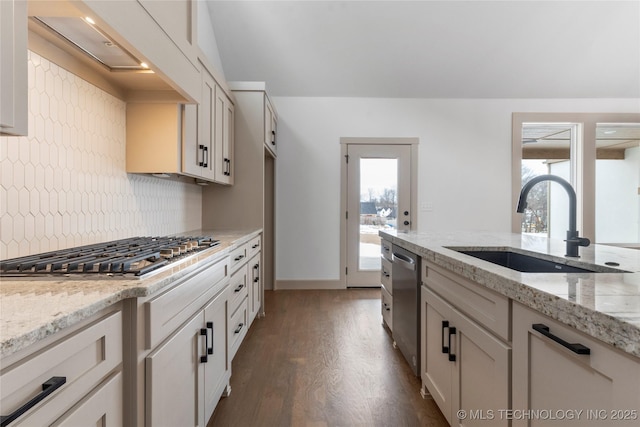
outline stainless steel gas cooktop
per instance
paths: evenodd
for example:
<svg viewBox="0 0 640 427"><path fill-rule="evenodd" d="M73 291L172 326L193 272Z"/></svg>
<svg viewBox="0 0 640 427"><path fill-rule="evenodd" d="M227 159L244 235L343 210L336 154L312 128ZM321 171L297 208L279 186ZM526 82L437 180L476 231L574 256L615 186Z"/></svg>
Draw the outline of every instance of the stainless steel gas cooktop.
<svg viewBox="0 0 640 427"><path fill-rule="evenodd" d="M140 278L169 264L193 255L198 252L217 246L220 242L211 237L169 236L165 237L135 237L108 242L77 247L0 261L0 278L28 278L41 277L54 278L58 276L84 279L88 277L101 278L107 277Z"/></svg>

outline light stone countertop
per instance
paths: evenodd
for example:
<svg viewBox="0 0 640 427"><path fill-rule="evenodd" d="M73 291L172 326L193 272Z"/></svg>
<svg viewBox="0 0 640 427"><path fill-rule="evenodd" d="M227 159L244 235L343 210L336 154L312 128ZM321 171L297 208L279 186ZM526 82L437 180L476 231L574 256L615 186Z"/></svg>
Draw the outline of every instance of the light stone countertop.
<svg viewBox="0 0 640 427"><path fill-rule="evenodd" d="M142 279L123 279L106 277L102 279L84 278L39 278L31 280L23 279L12 280L0 279L0 357L5 357L59 331L71 326L124 299L149 296L169 287L177 281L215 259L229 254L231 250L257 236L262 230L219 231L215 230L195 230L178 235L195 236L210 236L221 241L219 245L188 257Z"/></svg>
<svg viewBox="0 0 640 427"><path fill-rule="evenodd" d="M438 265L495 291L636 357L640 357L640 250L601 245L580 247L580 258L576 261L606 267L605 262L616 262L620 264L616 269L624 270L629 273L522 273L448 249L452 247L469 249L496 248L514 248L518 251L527 251L565 259L565 241L515 233L439 232L379 232L383 238L407 249Z"/></svg>

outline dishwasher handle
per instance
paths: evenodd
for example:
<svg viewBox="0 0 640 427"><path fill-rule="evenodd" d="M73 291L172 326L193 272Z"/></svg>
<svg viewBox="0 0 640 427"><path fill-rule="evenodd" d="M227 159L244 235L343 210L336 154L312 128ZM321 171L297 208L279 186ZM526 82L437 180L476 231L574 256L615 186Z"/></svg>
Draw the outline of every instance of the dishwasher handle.
<svg viewBox="0 0 640 427"><path fill-rule="evenodd" d="M394 263L396 263L401 266L409 270L414 271L416 270L416 261L413 259L405 255L395 252L393 252L392 257L393 264Z"/></svg>

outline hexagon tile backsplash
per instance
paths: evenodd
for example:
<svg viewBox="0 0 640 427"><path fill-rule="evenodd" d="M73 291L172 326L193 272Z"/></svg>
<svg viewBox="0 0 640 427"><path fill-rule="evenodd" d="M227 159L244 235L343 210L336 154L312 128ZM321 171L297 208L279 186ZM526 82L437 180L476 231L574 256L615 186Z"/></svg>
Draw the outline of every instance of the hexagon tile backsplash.
<svg viewBox="0 0 640 427"><path fill-rule="evenodd" d="M0 260L75 246L141 235L160 235L180 233L201 228L202 190L196 185L125 173L125 131L126 103L116 98L33 52L29 52L28 74L29 84L29 131L27 137L0 137Z"/></svg>

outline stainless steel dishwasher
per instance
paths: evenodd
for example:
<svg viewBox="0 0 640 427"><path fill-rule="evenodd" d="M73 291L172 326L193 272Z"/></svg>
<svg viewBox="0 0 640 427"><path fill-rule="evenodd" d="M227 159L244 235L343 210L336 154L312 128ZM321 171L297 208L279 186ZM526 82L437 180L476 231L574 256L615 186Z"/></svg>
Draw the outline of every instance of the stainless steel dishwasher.
<svg viewBox="0 0 640 427"><path fill-rule="evenodd" d="M394 343L400 350L412 369L415 375L419 376L420 353L419 337L420 329L419 320L420 296L420 257L398 246L392 245L392 278L393 300L392 306L393 320L393 335Z"/></svg>

